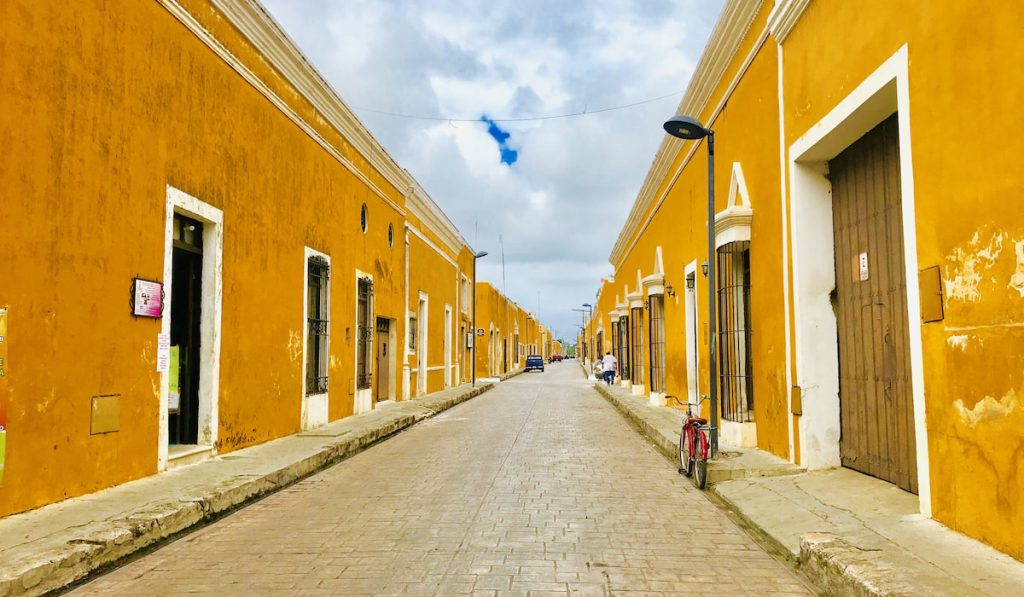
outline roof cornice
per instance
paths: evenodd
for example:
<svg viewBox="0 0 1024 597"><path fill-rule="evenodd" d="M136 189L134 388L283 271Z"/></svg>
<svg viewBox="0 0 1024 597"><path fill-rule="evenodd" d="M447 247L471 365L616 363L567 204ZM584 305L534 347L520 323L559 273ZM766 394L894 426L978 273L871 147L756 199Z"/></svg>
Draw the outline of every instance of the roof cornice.
<svg viewBox="0 0 1024 597"><path fill-rule="evenodd" d="M692 76L686 91L675 113L680 114L701 114L710 100L760 9L763 0L728 0ZM663 139L631 210L620 232L609 258L616 271L657 197L659 189L667 177L670 170L685 142L665 134Z"/></svg>
<svg viewBox="0 0 1024 597"><path fill-rule="evenodd" d="M769 29L773 38L780 44L784 42L812 0L777 0L768 18Z"/></svg>
<svg viewBox="0 0 1024 597"><path fill-rule="evenodd" d="M211 0L215 7L252 43L255 48L319 113L355 147L358 152L390 183L400 192L410 184L411 176L396 162L352 111L265 8L256 0Z"/></svg>

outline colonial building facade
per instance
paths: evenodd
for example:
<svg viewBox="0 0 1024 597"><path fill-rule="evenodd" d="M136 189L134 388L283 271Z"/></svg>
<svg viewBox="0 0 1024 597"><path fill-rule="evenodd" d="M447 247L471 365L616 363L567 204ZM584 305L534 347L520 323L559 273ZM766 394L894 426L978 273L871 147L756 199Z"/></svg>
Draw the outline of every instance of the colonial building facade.
<svg viewBox="0 0 1024 597"><path fill-rule="evenodd" d="M812 469L845 466L917 494L921 513L1019 558L1024 557L1023 411L1018 397L1024 384L1024 217L1011 197L1024 186L1017 160L1024 149L1018 136L1004 134L1024 126L1024 114L1015 104L1024 82L1001 68L1024 58L1017 25L1024 21L1024 8L1017 3L939 3L916 1L754 0L728 2L676 114L692 115L715 132L715 234L718 385L723 443L755 447ZM580 339L619 356L621 384L661 405L669 394L694 404L708 392L707 144L665 137L610 254L616 276L600 286L594 317Z"/></svg>
<svg viewBox="0 0 1024 597"><path fill-rule="evenodd" d="M0 172L4 233L0 235L0 437L0 516L83 494L372 410L383 402L409 399L471 380L474 253L448 218L409 174L393 160L256 0L150 0L125 3L81 2L71 10L59 3L16 0L0 4L0 37L5 43L0 78L0 131L8 147ZM536 342L522 313L516 316L524 343Z"/></svg>

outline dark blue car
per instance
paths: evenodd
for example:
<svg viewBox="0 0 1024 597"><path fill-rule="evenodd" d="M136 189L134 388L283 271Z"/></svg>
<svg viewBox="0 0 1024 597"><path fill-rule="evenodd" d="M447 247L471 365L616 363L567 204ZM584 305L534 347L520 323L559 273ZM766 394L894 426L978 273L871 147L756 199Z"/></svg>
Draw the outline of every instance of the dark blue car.
<svg viewBox="0 0 1024 597"><path fill-rule="evenodd" d="M526 358L526 363L525 367L524 372L528 372L535 369L543 372L545 367L542 355L528 355Z"/></svg>

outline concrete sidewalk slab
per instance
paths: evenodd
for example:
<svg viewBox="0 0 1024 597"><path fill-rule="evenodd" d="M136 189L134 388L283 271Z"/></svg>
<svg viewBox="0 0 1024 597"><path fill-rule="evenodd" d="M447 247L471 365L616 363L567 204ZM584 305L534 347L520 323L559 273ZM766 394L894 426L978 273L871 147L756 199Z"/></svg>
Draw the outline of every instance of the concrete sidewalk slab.
<svg viewBox="0 0 1024 597"><path fill-rule="evenodd" d="M685 414L675 408L652 406L645 397L633 395L619 386L599 383L594 385L595 389L617 408L664 456L678 465L679 435ZM708 462L708 484L754 476L774 476L798 474L803 469L762 450L721 446L718 457Z"/></svg>
<svg viewBox="0 0 1024 597"><path fill-rule="evenodd" d="M720 457L709 464L709 491L756 533L794 563L828 595L886 596L899 595L986 595L999 596L1024 594L1024 564L919 514L918 497L880 480L844 468L808 472L765 452L723 447ZM610 402L675 466L678 461L678 435L684 414L672 408L652 406L645 398L632 395L619 387L597 384L594 388Z"/></svg>
<svg viewBox="0 0 1024 597"><path fill-rule="evenodd" d="M369 413L343 419L314 430L300 433L97 492L0 519L0 596L45 593L68 585L139 550L209 520L340 461L401 430L478 395L494 386L489 385L461 386L413 400L387 405Z"/></svg>
<svg viewBox="0 0 1024 597"><path fill-rule="evenodd" d="M789 477L740 479L715 485L714 491L739 515L774 539L799 560L801 568L832 595L1020 595L1024 589L1024 564L919 514L917 497L883 481L846 469L827 469Z"/></svg>

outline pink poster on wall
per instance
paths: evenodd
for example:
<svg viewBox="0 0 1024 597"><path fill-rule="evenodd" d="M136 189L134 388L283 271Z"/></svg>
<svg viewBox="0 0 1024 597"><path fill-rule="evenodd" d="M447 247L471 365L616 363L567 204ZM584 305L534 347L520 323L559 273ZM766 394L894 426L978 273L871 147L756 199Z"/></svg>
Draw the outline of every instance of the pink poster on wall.
<svg viewBox="0 0 1024 597"><path fill-rule="evenodd" d="M136 278L133 282L133 315L143 317L160 318L163 310L163 295L162 284L158 282Z"/></svg>

